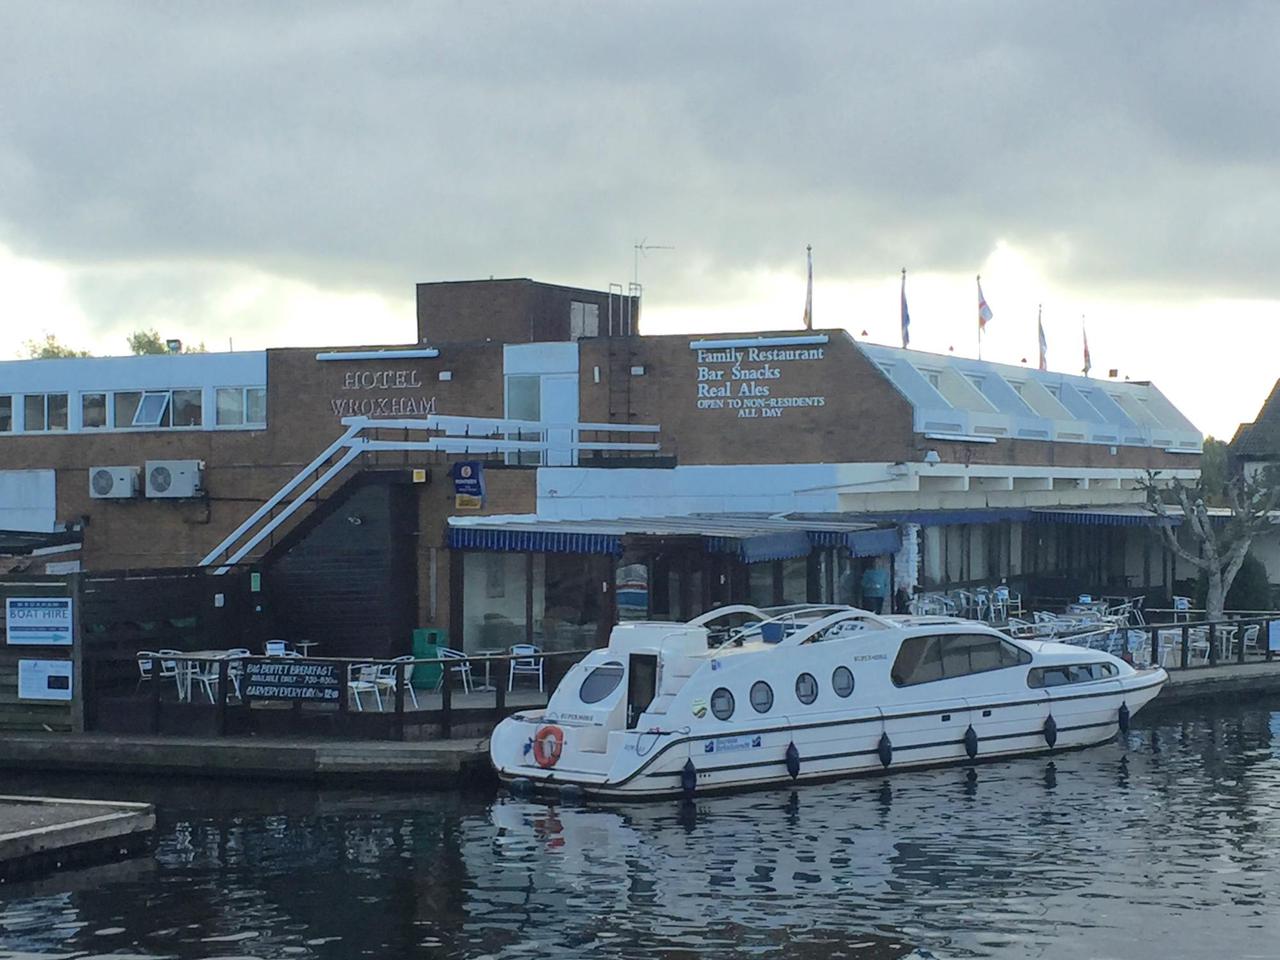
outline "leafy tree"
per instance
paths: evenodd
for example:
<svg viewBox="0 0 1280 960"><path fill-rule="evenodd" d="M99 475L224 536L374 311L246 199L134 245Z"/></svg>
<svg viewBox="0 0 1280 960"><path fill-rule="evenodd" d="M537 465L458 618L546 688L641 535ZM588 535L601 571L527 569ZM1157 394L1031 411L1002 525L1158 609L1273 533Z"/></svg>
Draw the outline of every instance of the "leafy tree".
<svg viewBox="0 0 1280 960"><path fill-rule="evenodd" d="M165 340L161 338L156 329L136 331L127 338L128 344L131 352L136 355L166 355L171 353ZM202 341L200 344L193 346L183 345L179 352L184 353L203 353L207 351Z"/></svg>
<svg viewBox="0 0 1280 960"><path fill-rule="evenodd" d="M1160 526L1166 547L1202 573L1206 581L1205 606L1207 619L1222 619L1226 596L1242 566L1255 536L1272 526L1270 513L1280 500L1280 488L1265 479L1251 479L1241 476L1226 481L1223 490L1230 512L1225 523L1215 523L1209 513L1209 492L1205 489L1203 476L1192 486L1176 478L1166 485L1159 481L1159 474L1149 472L1139 486L1145 491L1148 509L1160 519ZM1199 553L1190 552L1177 539L1169 499L1181 509L1183 525L1190 531L1199 548Z"/></svg>
<svg viewBox="0 0 1280 960"><path fill-rule="evenodd" d="M88 352L76 349L62 345L53 334L46 333L43 340L27 340L23 346L29 359L40 359L87 357L92 355Z"/></svg>

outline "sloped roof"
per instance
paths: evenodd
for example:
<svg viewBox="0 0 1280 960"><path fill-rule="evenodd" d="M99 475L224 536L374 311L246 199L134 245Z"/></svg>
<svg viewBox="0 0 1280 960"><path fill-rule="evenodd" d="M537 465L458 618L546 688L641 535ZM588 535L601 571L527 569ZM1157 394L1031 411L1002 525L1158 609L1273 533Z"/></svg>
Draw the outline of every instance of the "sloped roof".
<svg viewBox="0 0 1280 960"><path fill-rule="evenodd" d="M1230 444L1230 454L1236 457L1260 459L1280 457L1280 380L1278 380L1253 423L1241 424Z"/></svg>

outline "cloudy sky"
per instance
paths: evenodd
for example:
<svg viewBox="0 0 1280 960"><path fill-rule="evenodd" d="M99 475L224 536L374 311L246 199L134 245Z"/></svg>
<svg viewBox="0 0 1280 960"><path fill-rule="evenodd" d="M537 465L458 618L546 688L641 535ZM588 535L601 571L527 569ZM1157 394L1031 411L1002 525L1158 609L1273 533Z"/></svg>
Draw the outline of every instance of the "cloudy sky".
<svg viewBox="0 0 1280 960"><path fill-rule="evenodd" d="M814 245L816 323L895 343L901 268L907 267L913 347L976 353L976 273L995 314L983 352L990 359L1036 362L1036 306L1042 303L1052 369L1079 371L1084 317L1096 375L1152 379L1207 432L1225 436L1254 413L1280 373L1280 104L1280 6L1269 3L987 3L509 2L459 3L134 3L0 0L0 357L45 332L97 352L123 352L125 334L145 326L213 348L412 341L415 281L516 275L592 287L633 280L635 243L663 246L638 260L648 332L796 327L803 309L805 244Z"/></svg>

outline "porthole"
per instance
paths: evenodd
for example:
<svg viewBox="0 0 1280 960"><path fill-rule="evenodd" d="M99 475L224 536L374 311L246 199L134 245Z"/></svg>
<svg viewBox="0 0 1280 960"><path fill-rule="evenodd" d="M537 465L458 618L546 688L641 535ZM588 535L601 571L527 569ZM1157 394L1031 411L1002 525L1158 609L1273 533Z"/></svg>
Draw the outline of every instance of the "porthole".
<svg viewBox="0 0 1280 960"><path fill-rule="evenodd" d="M725 687L715 689L710 700L710 707L714 716L722 721L730 719L735 709L735 702L732 693Z"/></svg>
<svg viewBox="0 0 1280 960"><path fill-rule="evenodd" d="M618 687L624 674L624 668L621 662L611 661L600 665L592 670L583 681L580 687L579 695L581 702L588 704L596 703L608 696Z"/></svg>
<svg viewBox="0 0 1280 960"><path fill-rule="evenodd" d="M808 705L814 703L818 695L818 687L816 679L810 673L802 673L797 678L795 688L797 699L802 703Z"/></svg>
<svg viewBox="0 0 1280 960"><path fill-rule="evenodd" d="M855 684L854 677L851 671L845 666L839 666L834 671L832 677L832 688L838 697L846 698L852 694Z"/></svg>
<svg viewBox="0 0 1280 960"><path fill-rule="evenodd" d="M758 681L750 688L750 701L753 708L760 713L766 713L772 708L774 697L773 692L769 684L764 681Z"/></svg>

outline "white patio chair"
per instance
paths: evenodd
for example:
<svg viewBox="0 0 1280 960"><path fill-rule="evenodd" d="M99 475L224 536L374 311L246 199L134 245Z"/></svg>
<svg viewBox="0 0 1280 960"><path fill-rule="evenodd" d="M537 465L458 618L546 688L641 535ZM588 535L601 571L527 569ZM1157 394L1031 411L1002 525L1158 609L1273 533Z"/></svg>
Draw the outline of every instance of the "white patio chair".
<svg viewBox="0 0 1280 960"><path fill-rule="evenodd" d="M1255 655L1261 655L1263 652L1259 644L1260 625L1255 623L1247 626L1244 630L1241 638L1247 657L1251 652Z"/></svg>
<svg viewBox="0 0 1280 960"><path fill-rule="evenodd" d="M215 660L201 660L199 661L189 662L190 671L188 681L188 692L192 682L199 684L205 691L211 704L216 700L214 689L218 684L220 680L219 662Z"/></svg>
<svg viewBox="0 0 1280 960"><path fill-rule="evenodd" d="M243 658L252 656L252 652L246 648L233 648L227 652L227 657L230 661L228 668L228 674L237 698L241 698L241 679L244 673Z"/></svg>
<svg viewBox="0 0 1280 960"><path fill-rule="evenodd" d="M348 690L353 699L357 711L364 711L361 694L370 691L374 693L378 711L383 710L379 682L379 666L374 664L358 664L349 666L348 677Z"/></svg>
<svg viewBox="0 0 1280 960"><path fill-rule="evenodd" d="M517 644L510 647L509 651L513 658L509 663L508 682L509 693L513 688L515 677L519 675L536 676L539 691L544 692L544 679L543 670L544 658L540 656L542 652L540 648L531 644Z"/></svg>
<svg viewBox="0 0 1280 960"><path fill-rule="evenodd" d="M396 683L396 663L404 663L402 681L403 688L409 693L415 709L419 707L415 692L411 682L414 666L414 658L411 654L394 658L390 663L382 665L374 682L380 690L386 690L393 703L394 699Z"/></svg>
<svg viewBox="0 0 1280 960"><path fill-rule="evenodd" d="M163 680L170 679L174 681L178 695L181 700L187 699L189 692L189 684L186 680L190 665L189 661L181 661L174 659L164 659L168 657L182 656L181 651L170 649L162 649L156 652L160 656L158 677Z"/></svg>
<svg viewBox="0 0 1280 960"><path fill-rule="evenodd" d="M158 654L152 651L140 650L136 654L139 676L138 682L135 688L135 694L144 682L152 681L155 675L158 658Z"/></svg>
<svg viewBox="0 0 1280 960"><path fill-rule="evenodd" d="M442 664L442 666L460 675L464 693L472 692L473 682L470 661L464 653L455 649L444 647L440 647L437 654L442 660L457 661L456 663ZM437 687L439 691L443 686L445 673L442 669Z"/></svg>

